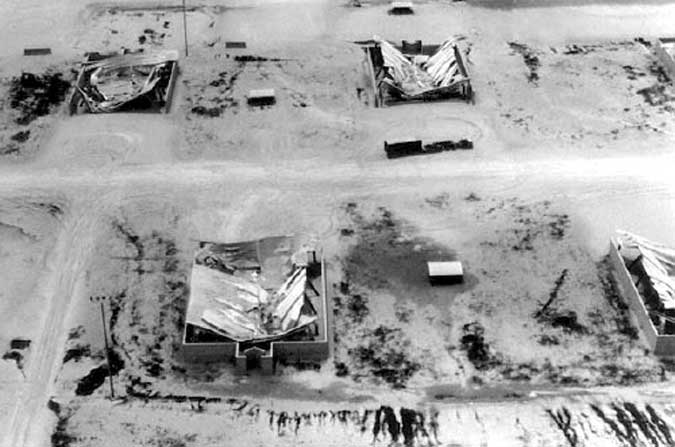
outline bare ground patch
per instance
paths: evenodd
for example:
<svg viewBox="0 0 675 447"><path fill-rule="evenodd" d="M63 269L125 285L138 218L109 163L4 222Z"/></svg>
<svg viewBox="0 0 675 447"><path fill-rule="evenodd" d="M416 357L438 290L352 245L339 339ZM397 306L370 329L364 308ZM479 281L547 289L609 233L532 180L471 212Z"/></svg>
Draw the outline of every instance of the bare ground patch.
<svg viewBox="0 0 675 447"><path fill-rule="evenodd" d="M595 261L570 234L571 218L549 202L526 203L516 199L484 199L474 195L452 202L446 194L428 198L425 202L432 213L462 213L474 219L473 241L454 250L423 235L412 224L400 219L393 210L350 203L344 207L345 219L341 232L346 248L342 258L342 281L334 291L336 336L335 361L337 375L363 381L384 382L395 388L436 384L565 384L569 385L628 384L661 380L665 370L640 342L627 310L615 290L606 260ZM462 286L432 287L428 284L425 262L434 258L451 260L457 257L464 263L467 276Z"/></svg>

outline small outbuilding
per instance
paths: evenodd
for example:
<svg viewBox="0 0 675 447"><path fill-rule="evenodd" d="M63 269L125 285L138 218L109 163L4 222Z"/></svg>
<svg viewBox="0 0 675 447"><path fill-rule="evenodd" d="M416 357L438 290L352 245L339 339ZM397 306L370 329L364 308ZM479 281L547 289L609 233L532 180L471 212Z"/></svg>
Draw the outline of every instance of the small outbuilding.
<svg viewBox="0 0 675 447"><path fill-rule="evenodd" d="M250 90L247 99L247 103L252 106L261 106L272 105L276 103L275 93L274 89L257 89L253 90Z"/></svg>
<svg viewBox="0 0 675 447"><path fill-rule="evenodd" d="M440 262L427 262L429 280L432 285L445 285L458 284L463 282L463 267L460 261L442 261Z"/></svg>
<svg viewBox="0 0 675 447"><path fill-rule="evenodd" d="M226 41L225 44L226 49L243 49L247 48L247 45L245 41Z"/></svg>
<svg viewBox="0 0 675 447"><path fill-rule="evenodd" d="M10 348L13 349L21 350L29 348L31 343L31 340L26 338L15 338L10 341Z"/></svg>
<svg viewBox="0 0 675 447"><path fill-rule="evenodd" d="M413 139L408 139L395 142L384 141L384 148L387 158L397 158L407 156L420 154L423 152L422 141Z"/></svg>
<svg viewBox="0 0 675 447"><path fill-rule="evenodd" d="M401 15L412 14L414 13L413 8L413 3L409 1L393 1L390 5L389 13L395 15Z"/></svg>

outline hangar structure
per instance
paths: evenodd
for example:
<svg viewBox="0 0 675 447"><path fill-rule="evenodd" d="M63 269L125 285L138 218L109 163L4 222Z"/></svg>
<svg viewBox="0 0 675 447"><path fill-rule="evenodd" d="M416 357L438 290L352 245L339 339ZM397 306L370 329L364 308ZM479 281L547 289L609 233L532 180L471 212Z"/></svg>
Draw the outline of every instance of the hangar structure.
<svg viewBox="0 0 675 447"><path fill-rule="evenodd" d="M201 242L194 259L190 281L190 293L181 348L182 359L186 362L234 362L237 374L258 368L265 373L273 373L277 364L316 365L330 356L331 326L327 315L331 315L327 298L326 269L322 253L315 246L305 243L297 236L278 236L248 241L231 243Z"/></svg>

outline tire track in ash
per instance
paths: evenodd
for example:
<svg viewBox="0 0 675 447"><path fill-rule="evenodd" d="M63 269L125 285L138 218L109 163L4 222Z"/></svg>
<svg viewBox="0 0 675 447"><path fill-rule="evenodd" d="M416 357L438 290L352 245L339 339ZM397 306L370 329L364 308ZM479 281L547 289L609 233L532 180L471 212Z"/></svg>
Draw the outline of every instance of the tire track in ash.
<svg viewBox="0 0 675 447"><path fill-rule="evenodd" d="M2 445L6 447L20 447L46 444L51 424L46 404L51 393L62 356L62 352L66 341L68 316L73 303L77 298L81 279L105 217L104 209L106 201L101 195L92 194L89 199L77 204L73 204L69 210L65 210L60 233L48 259L44 279L37 291L48 305L43 314L42 331L31 347L33 351L26 370L26 383L21 391Z"/></svg>

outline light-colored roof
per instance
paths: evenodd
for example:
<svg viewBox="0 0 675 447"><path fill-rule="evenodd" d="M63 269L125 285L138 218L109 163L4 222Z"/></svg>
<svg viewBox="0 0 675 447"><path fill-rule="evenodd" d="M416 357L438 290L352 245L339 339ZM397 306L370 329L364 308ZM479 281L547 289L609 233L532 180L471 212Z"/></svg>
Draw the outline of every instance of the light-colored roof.
<svg viewBox="0 0 675 447"><path fill-rule="evenodd" d="M408 8L412 9L413 7L413 2L409 1L395 1L390 4L391 8L398 9L404 9Z"/></svg>
<svg viewBox="0 0 675 447"><path fill-rule="evenodd" d="M446 276L463 276L463 268L461 262L457 261L451 261L447 262L427 262L428 268L429 276L433 277Z"/></svg>
<svg viewBox="0 0 675 447"><path fill-rule="evenodd" d="M271 89L258 89L250 90L248 96L248 98L255 98L274 97L275 95L275 90L270 88Z"/></svg>

